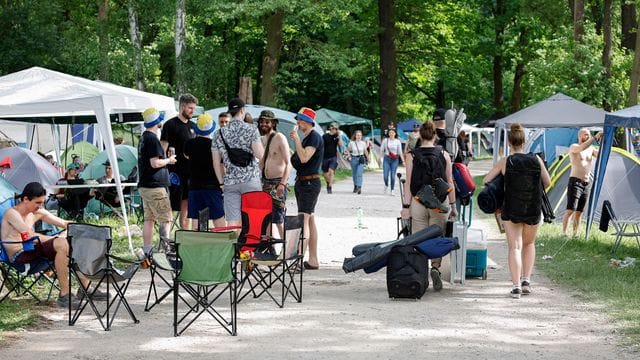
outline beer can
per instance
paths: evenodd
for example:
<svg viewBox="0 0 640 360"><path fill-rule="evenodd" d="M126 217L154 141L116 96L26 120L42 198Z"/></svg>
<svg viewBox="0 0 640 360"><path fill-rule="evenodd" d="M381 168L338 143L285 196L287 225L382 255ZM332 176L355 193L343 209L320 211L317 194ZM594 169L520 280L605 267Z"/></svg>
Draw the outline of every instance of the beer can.
<svg viewBox="0 0 640 360"><path fill-rule="evenodd" d="M22 241L27 241L30 237L28 232L26 231L22 231L24 232L20 232L21 237Z"/></svg>
<svg viewBox="0 0 640 360"><path fill-rule="evenodd" d="M168 157L170 157L176 154L175 152L175 148L173 147L169 147L167 153Z"/></svg>

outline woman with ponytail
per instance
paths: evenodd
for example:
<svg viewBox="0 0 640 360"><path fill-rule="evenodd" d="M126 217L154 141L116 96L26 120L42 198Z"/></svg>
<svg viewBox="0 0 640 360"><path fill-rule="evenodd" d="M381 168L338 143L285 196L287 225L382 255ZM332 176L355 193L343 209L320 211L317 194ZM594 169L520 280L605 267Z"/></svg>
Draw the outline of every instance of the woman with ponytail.
<svg viewBox="0 0 640 360"><path fill-rule="evenodd" d="M525 135L523 126L517 123L511 125L508 137L508 143L510 150L510 155L501 159L487 174L484 179L485 185L500 174L504 175L504 201L500 215L503 222L508 244L508 264L513 286L510 293L512 298L519 298L522 294L527 295L531 293L530 280L535 260L535 239L541 218L541 194L550 183L550 177L541 158L534 154L524 154Z"/></svg>

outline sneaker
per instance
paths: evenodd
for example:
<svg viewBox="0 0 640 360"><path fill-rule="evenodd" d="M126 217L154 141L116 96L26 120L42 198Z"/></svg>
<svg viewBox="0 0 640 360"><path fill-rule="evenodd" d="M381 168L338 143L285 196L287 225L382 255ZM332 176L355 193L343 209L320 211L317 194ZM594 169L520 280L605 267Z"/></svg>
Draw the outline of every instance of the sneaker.
<svg viewBox="0 0 640 360"><path fill-rule="evenodd" d="M60 308L68 308L69 306L69 301L71 301L71 308L72 310L76 310L79 308L80 304L79 300L78 300L74 297L70 297L70 296L69 292L67 294L63 296L59 296L57 300L56 301L56 306Z"/></svg>
<svg viewBox="0 0 640 360"><path fill-rule="evenodd" d="M390 194L391 196L395 196L395 190L391 190Z"/></svg>
<svg viewBox="0 0 640 360"><path fill-rule="evenodd" d="M332 188L331 186L327 186L327 192L328 194L332 194Z"/></svg>
<svg viewBox="0 0 640 360"><path fill-rule="evenodd" d="M358 187L357 190L357 194L361 194L361 187Z"/></svg>
<svg viewBox="0 0 640 360"><path fill-rule="evenodd" d="M521 297L522 291L520 288L513 288L510 293L511 297L515 299L519 299Z"/></svg>
<svg viewBox="0 0 640 360"><path fill-rule="evenodd" d="M521 286L522 290L522 294L525 295L531 294L531 287L529 282L527 281L522 281Z"/></svg>
<svg viewBox="0 0 640 360"><path fill-rule="evenodd" d="M441 279L441 275L440 271L436 268L431 268L430 274L433 283L433 287L435 291L439 291L443 289L443 284Z"/></svg>
<svg viewBox="0 0 640 360"><path fill-rule="evenodd" d="M174 245L172 244L170 240L166 239L161 239L160 242L160 246L162 250L163 250L165 254L171 254L175 253Z"/></svg>
<svg viewBox="0 0 640 360"><path fill-rule="evenodd" d="M93 294L91 297L93 301L106 301L108 297L106 293L100 290L99 289L94 292L93 291L93 288L89 288L89 290L87 290L87 294L91 294L93 292ZM79 300L82 299L83 294L79 287L77 291L76 290L75 298Z"/></svg>
<svg viewBox="0 0 640 360"><path fill-rule="evenodd" d="M384 189L384 194L387 194L388 192L388 186L385 186Z"/></svg>

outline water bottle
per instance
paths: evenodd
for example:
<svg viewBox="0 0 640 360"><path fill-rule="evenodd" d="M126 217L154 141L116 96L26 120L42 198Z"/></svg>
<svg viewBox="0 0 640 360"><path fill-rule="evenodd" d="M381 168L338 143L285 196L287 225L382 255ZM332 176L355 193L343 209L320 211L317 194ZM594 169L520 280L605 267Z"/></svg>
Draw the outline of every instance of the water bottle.
<svg viewBox="0 0 640 360"><path fill-rule="evenodd" d="M355 226L359 229L363 229L365 228L363 224L363 218L364 212L362 208L358 206L356 214L357 222L357 226Z"/></svg>
<svg viewBox="0 0 640 360"><path fill-rule="evenodd" d="M138 261L141 261L140 266L144 269L148 268L150 264L149 259L144 253L144 252L142 248L136 248L135 250L134 248L134 253Z"/></svg>

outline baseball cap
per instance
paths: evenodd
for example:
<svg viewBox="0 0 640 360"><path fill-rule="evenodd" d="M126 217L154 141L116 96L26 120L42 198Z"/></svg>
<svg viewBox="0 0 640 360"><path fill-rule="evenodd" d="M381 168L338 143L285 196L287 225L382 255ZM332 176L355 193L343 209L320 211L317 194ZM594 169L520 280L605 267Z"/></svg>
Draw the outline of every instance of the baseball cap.
<svg viewBox="0 0 640 360"><path fill-rule="evenodd" d="M245 104L243 100L239 98L234 98L229 102L228 107L228 111L237 110L242 108L245 107Z"/></svg>
<svg viewBox="0 0 640 360"><path fill-rule="evenodd" d="M434 110L432 118L433 121L445 120L445 117L446 109L442 108L437 108L439 109Z"/></svg>

